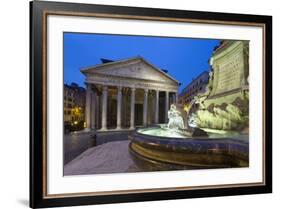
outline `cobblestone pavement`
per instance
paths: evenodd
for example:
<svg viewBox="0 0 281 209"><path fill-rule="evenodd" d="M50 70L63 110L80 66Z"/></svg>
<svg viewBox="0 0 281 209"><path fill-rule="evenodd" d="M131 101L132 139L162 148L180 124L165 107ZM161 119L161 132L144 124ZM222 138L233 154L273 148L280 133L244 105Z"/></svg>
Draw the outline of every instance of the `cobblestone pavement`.
<svg viewBox="0 0 281 209"><path fill-rule="evenodd" d="M66 164L85 151L90 148L96 146L106 143L111 142L128 140L128 135L132 132L130 131L121 131L97 132L99 133L91 132L84 132L83 131L79 132L66 134L64 136L64 165Z"/></svg>
<svg viewBox="0 0 281 209"><path fill-rule="evenodd" d="M95 174L116 173L135 172L140 171L139 169L132 159L129 152L128 148L129 140L123 141L110 142L91 148L87 150L70 162L64 166L64 175L78 175Z"/></svg>

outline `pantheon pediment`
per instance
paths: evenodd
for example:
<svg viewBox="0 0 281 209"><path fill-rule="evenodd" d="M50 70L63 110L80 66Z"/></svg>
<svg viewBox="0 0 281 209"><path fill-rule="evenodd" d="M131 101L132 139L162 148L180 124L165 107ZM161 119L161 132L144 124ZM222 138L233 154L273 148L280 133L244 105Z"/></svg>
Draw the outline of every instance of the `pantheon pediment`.
<svg viewBox="0 0 281 209"><path fill-rule="evenodd" d="M121 77L129 79L134 79L155 81L156 82L167 83L178 86L179 82L166 73L151 64L141 57L137 57L124 60L110 62L101 64L86 68L81 70L82 73L86 75L86 77L91 77L95 76L99 77L103 75L109 77Z"/></svg>

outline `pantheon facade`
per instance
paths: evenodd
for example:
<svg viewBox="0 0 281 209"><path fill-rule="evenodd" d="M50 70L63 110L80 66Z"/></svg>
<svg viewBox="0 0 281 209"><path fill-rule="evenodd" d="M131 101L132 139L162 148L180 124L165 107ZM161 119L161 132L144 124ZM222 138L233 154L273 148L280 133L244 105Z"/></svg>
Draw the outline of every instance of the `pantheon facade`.
<svg viewBox="0 0 281 209"><path fill-rule="evenodd" d="M167 113L171 104L177 102L179 82L162 70L156 67L141 57L136 57L118 61L110 61L80 70L86 77L86 123L87 129L94 129L102 131L134 129L139 126L145 126L162 123L166 123L168 118Z"/></svg>

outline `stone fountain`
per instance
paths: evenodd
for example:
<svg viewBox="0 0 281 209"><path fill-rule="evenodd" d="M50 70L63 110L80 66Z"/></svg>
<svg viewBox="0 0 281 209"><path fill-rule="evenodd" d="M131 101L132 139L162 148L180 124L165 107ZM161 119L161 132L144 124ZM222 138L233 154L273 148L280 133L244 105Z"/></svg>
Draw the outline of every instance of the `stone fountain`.
<svg viewBox="0 0 281 209"><path fill-rule="evenodd" d="M165 170L215 168L249 167L249 143L248 128L249 120L248 97L249 93L248 84L248 73L247 54L247 42L236 41L224 43L225 51L221 50L215 52L210 60L214 70L210 72L210 77L209 82L204 93L198 94L186 109L186 115L184 115L178 110L177 105L172 104L168 113L169 123L165 124L137 129L134 134L129 137L130 141L129 149L136 163L147 170ZM231 55L235 50L235 56ZM221 59L224 59L227 58L223 63ZM220 66L222 62L224 65Z"/></svg>
<svg viewBox="0 0 281 209"><path fill-rule="evenodd" d="M138 165L146 170L173 170L192 169L213 168L248 167L248 143L234 138L227 135L227 133L219 134L210 133L203 131L201 136L200 135L194 136L194 133L199 130L196 128L186 128L183 123L183 118L177 110L175 105L172 105L169 111L169 120L168 124L137 129L135 133L129 137L130 141L129 149L134 160Z"/></svg>

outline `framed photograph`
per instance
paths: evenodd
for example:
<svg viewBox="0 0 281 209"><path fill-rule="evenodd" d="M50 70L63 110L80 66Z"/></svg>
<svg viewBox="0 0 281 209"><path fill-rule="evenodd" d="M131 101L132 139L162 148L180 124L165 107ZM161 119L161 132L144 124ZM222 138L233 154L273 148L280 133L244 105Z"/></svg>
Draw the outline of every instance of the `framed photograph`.
<svg viewBox="0 0 281 209"><path fill-rule="evenodd" d="M30 208L43 207L67 206L204 197L266 193L272 192L272 18L268 16L160 9L35 1L30 4Z"/></svg>

